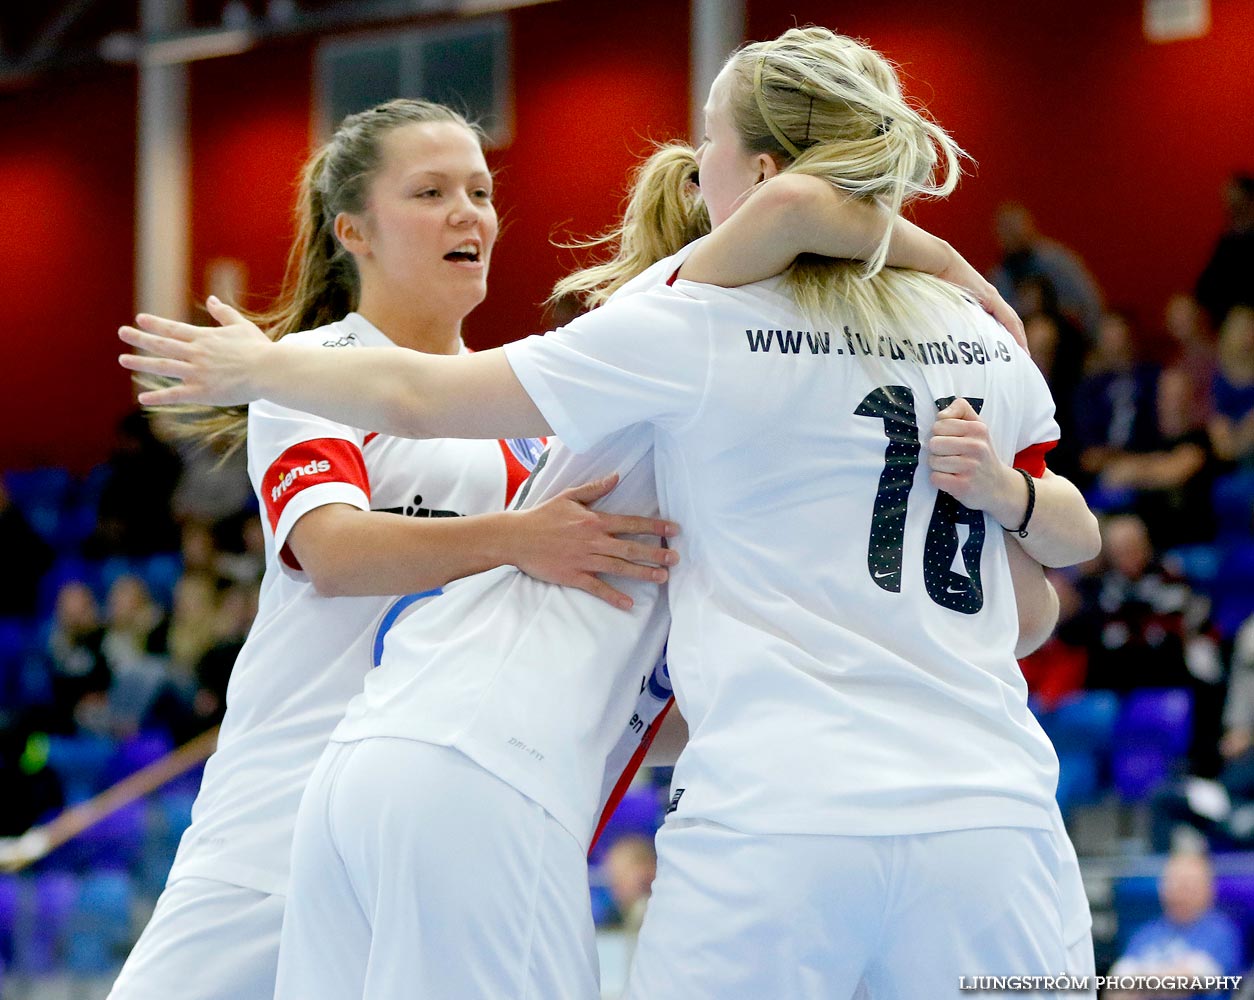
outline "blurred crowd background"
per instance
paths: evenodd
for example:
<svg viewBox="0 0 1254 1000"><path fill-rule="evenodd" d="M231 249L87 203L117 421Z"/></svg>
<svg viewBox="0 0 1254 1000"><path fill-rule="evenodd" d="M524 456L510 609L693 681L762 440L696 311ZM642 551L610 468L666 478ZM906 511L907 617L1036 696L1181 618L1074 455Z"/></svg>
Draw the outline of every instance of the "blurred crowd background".
<svg viewBox="0 0 1254 1000"><path fill-rule="evenodd" d="M492 153L504 226L489 298L466 330L471 346L492 346L543 327L539 301L576 258L551 240L601 230L615 218L628 169L653 139L690 135L689 79L704 17L730 15L742 37L764 37L811 20L866 38L902 63L915 91L979 161L949 206L927 207L917 215L981 266L1024 318L1033 356L1052 387L1064 436L1049 465L1080 484L1103 522L1104 553L1094 562L1053 576L1063 609L1056 637L1022 664L1037 714L1060 753L1059 801L1080 855L1094 914L1098 969L1131 969L1154 928L1228 922L1213 934L1216 968L1239 972L1254 959L1254 362L1254 104L1246 70L1254 50L1254 3L1054 4L1046 11L979 2L945 20L923 2L799 3L786 16L766 5L644 0L629 12L594 3L396 5L195 0L177 24L183 38L243 29L252 41L238 53L185 63L188 241L180 313L210 290L255 305L273 292L282 270L296 167L327 122L321 71L328 42L459 29L487 17L506 40L505 93ZM6 363L0 413L8 428L0 454L0 836L17 836L218 723L233 662L251 622L263 567L262 534L242 457L173 447L133 405L111 334L142 302L136 143L144 70L97 57L141 29L141 11L81 1L0 16L0 185L15 222L15 263L0 273ZM117 812L23 874L0 875L0 964L6 996L33 996L54 980L73 995L97 996L144 922L189 819L198 771ZM638 927L653 871L652 834L663 817L668 773L658 770L636 783L594 855L590 890L600 927ZM1162 38L1153 11L1204 11L1202 32ZM607 981L626 960L624 937L605 937Z"/></svg>

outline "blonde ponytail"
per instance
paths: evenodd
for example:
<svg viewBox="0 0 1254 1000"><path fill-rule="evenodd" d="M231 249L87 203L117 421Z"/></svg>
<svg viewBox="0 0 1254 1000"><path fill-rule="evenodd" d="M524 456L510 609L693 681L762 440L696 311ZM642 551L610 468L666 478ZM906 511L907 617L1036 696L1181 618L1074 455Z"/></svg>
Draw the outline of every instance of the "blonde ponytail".
<svg viewBox="0 0 1254 1000"><path fill-rule="evenodd" d="M695 188L697 164L692 148L680 142L661 145L633 172L628 203L621 223L607 234L572 246L613 248L613 255L609 259L576 272L557 282L548 300L550 304L566 297L575 297L587 310L600 305L621 286L656 262L674 254L689 243L710 231L709 215Z"/></svg>

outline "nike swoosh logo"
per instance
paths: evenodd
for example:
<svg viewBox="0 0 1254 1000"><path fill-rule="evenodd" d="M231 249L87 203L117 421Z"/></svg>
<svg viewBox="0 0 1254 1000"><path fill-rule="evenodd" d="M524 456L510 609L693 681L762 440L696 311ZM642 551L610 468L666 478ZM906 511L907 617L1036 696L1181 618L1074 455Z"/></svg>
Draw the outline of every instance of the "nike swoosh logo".
<svg viewBox="0 0 1254 1000"><path fill-rule="evenodd" d="M947 593L955 595L962 595L967 593L967 588L963 588L955 589L951 586L947 586Z"/></svg>
<svg viewBox="0 0 1254 1000"><path fill-rule="evenodd" d="M874 578L878 580L886 577L894 575L895 571L889 571L881 573L877 571L874 574Z"/></svg>

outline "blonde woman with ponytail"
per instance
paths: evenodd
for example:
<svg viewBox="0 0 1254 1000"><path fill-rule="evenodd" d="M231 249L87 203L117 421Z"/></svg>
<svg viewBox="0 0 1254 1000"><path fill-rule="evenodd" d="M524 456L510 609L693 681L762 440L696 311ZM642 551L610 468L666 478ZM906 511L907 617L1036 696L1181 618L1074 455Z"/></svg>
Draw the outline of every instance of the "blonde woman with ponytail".
<svg viewBox="0 0 1254 1000"><path fill-rule="evenodd" d="M193 815L154 915L112 989L113 1000L188 998L256 1000L273 996L295 817L304 785L331 732L377 658L387 626L454 579L505 565L585 591L622 609L631 599L596 574L630 578L655 589L673 555L642 538L674 530L658 518L597 514L585 506L612 488L612 478L560 492L527 511L505 511L544 445L537 441L419 441L395 438L371 426L340 423L273 402L256 401L246 410L184 407L166 418L182 436L248 448L248 466L263 514L267 562L256 621L233 670L217 751L208 763ZM308 345L332 361L393 346L434 356L460 353L462 319L483 299L497 225L489 173L476 130L455 112L427 101L398 100L347 118L304 168L286 296L259 320L275 343Z"/></svg>
<svg viewBox="0 0 1254 1000"><path fill-rule="evenodd" d="M391 633L385 662L350 706L302 801L277 997L494 996L592 997L590 930L574 857L591 838L620 733L649 727L629 714L636 692L670 680L693 735L677 765L669 818L658 839L660 865L631 980L630 997L841 999L864 979L873 996L957 996L961 975L1054 974L1068 964L1059 889L1066 865L1054 833L1057 757L1031 716L1013 654L1019 629L1006 535L1014 529L1029 556L1056 565L1094 553L1095 525L1075 492L1044 474L1044 453L1057 434L1048 393L1032 362L1004 330L949 286L917 273L883 268L902 232L895 214L912 197L947 194L956 178L957 146L903 97L891 68L870 48L814 27L739 50L713 85L698 170L713 235L618 287L614 300L557 332L461 359L350 351L329 365L323 351L269 342L233 312L214 305L218 330L143 317L122 339L154 354L125 356L125 367L181 380L146 401L231 404L262 397L414 436L560 433L566 447L553 450L532 491L623 448L624 486L659 487L663 512L683 520L670 587L669 667L649 671L644 655L659 638L654 608L637 598L626 653L602 638L613 629L586 596L500 570L463 581ZM862 264L806 260L778 279L729 290L693 282L734 272L763 228L737 233L737 223L775 198L804 205L808 173L846 193L821 204L858 204L885 219ZM492 608L488 632L442 639L469 608ZM826 229L816 244L792 249L833 253ZM477 950L439 950L477 933ZM443 800L466 789L451 820ZM448 749L437 783L431 754ZM424 776L399 790L393 773ZM618 274L593 277L590 295Z"/></svg>

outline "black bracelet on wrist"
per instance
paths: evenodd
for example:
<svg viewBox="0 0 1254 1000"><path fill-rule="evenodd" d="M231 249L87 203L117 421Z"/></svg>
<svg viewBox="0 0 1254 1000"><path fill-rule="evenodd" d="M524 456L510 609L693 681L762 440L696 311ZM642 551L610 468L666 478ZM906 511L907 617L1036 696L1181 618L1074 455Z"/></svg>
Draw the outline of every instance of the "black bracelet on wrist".
<svg viewBox="0 0 1254 1000"><path fill-rule="evenodd" d="M1029 535L1028 526L1034 512L1036 493L1034 478L1028 471L1022 468L1015 467L1015 471L1022 475L1027 485L1028 493L1027 506L1021 523L1016 529L1012 529L1018 537L1025 538Z"/></svg>

